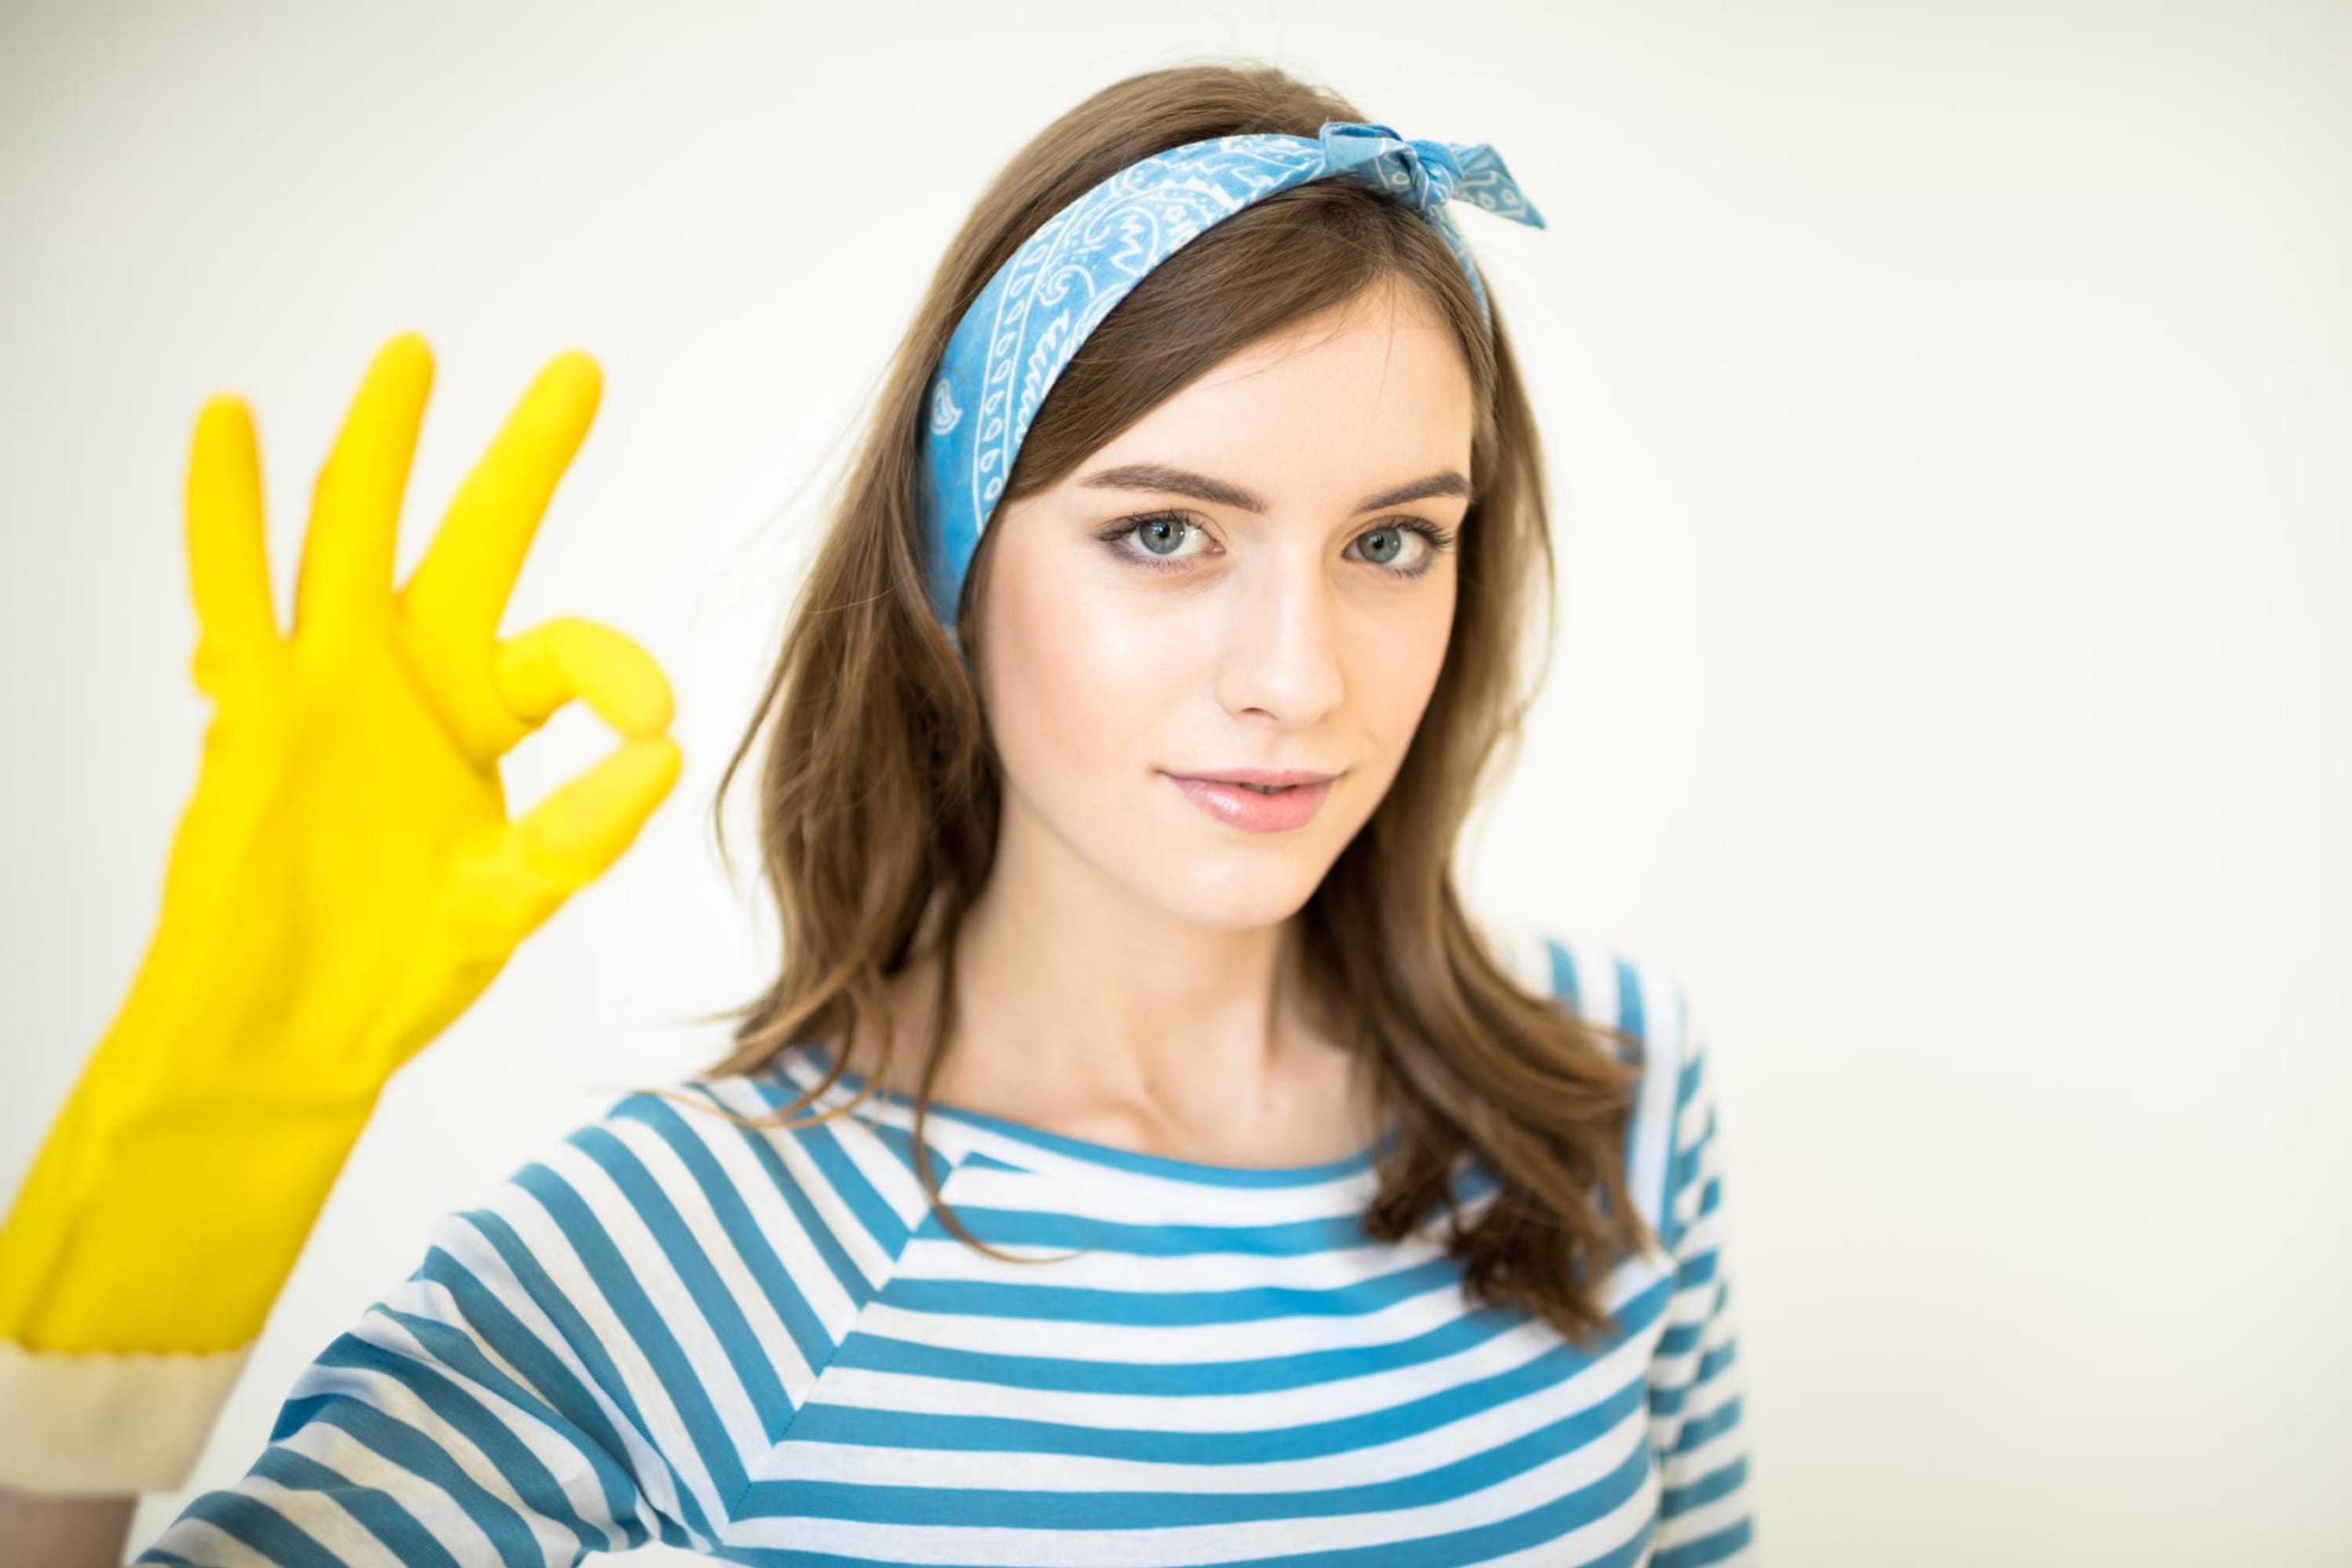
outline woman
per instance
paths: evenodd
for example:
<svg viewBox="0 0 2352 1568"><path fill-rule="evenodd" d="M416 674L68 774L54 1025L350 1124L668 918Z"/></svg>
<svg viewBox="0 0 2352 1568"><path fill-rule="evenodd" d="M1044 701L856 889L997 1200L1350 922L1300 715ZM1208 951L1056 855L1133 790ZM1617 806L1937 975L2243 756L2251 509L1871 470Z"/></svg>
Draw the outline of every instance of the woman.
<svg viewBox="0 0 2352 1568"><path fill-rule="evenodd" d="M633 1093L437 1231L420 1268L306 1369L245 1479L194 1500L141 1562L565 1561L658 1540L721 1557L840 1562L1221 1563L1297 1552L1366 1563L1689 1563L1738 1559L1753 1536L1706 1058L1678 987L1591 945L1480 929L1454 895L1449 861L1481 774L1524 710L1516 658L1550 574L1537 437L1508 345L1446 202L1539 223L1489 147L1405 141L1279 70L1190 67L1130 78L1078 104L1012 160L952 245L900 352L734 773L764 731L759 822L785 945L780 977L736 1018L735 1050L686 1084ZM537 892L467 901L469 933L357 1067L298 1101L341 1137L386 1074L442 1025L562 895L602 869L665 788L656 703L631 644L576 633L563 678L423 679L478 755L576 689L601 689L626 743L572 823Z"/></svg>

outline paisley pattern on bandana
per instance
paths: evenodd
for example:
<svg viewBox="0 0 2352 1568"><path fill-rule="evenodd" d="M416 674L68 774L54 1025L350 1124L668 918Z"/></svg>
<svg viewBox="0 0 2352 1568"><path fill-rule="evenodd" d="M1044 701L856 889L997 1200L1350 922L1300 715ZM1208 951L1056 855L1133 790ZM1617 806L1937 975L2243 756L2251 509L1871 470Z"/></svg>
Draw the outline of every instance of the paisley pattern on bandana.
<svg viewBox="0 0 2352 1568"><path fill-rule="evenodd" d="M1403 139L1384 123L1332 121L1314 139L1279 134L1238 134L1178 146L1121 169L1051 217L1000 268L959 322L934 377L929 395L924 470L924 504L931 550L929 589L934 611L954 642L954 612L965 573L1031 425L1057 377L1092 331L1147 273L1209 226L1277 192L1319 178L1349 178L1414 206L1441 236L1463 269L1490 332L1493 316L1478 268L1444 206L1456 198L1529 227L1546 226L1490 144Z"/></svg>

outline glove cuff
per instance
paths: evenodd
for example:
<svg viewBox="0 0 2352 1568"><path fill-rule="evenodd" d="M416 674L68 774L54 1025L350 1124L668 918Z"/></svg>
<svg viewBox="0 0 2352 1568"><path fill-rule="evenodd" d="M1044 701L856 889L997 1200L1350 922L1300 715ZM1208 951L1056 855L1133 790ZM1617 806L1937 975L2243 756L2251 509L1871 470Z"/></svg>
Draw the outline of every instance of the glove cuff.
<svg viewBox="0 0 2352 1568"><path fill-rule="evenodd" d="M250 1354L251 1346L205 1353L34 1351L0 1340L0 1485L26 1494L75 1495L181 1491L201 1455L220 1411Z"/></svg>

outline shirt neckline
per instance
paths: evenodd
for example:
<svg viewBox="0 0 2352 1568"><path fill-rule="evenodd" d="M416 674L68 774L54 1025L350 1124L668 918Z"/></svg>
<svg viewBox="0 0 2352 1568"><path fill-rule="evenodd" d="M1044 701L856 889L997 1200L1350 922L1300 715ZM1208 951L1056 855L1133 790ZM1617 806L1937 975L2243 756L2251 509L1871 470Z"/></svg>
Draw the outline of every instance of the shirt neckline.
<svg viewBox="0 0 2352 1568"><path fill-rule="evenodd" d="M1154 1154L1057 1132L995 1114L947 1103L934 1097L929 1103L928 1116L959 1121L1066 1159L1134 1174L1225 1189L1263 1189L1308 1186L1356 1178L1373 1169L1380 1154L1394 1142L1398 1130L1393 1123L1357 1152L1330 1162L1291 1166L1242 1166ZM820 1077L831 1068L831 1057L820 1043L801 1040L793 1047L812 1058ZM867 1097L912 1114L912 1098L877 1085ZM844 1066L834 1088L838 1099L866 1088L865 1077Z"/></svg>

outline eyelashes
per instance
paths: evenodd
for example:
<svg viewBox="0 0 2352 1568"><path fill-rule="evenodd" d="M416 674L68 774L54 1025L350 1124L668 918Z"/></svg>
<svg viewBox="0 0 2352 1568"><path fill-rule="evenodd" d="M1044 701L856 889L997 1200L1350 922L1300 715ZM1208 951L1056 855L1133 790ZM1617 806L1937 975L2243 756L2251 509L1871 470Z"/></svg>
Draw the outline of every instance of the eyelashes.
<svg viewBox="0 0 2352 1568"><path fill-rule="evenodd" d="M1141 527L1160 523L1196 529L1197 525L1181 512L1157 511L1123 518L1097 534L1115 556L1151 571L1165 572L1187 570L1184 559L1157 556L1127 546L1126 542ZM1409 580L1422 576L1433 567L1439 556L1454 546L1455 531L1439 527L1418 518L1402 518L1368 529L1356 538L1377 532L1407 532L1420 535L1428 545L1419 564L1407 568L1377 562L1370 563L1376 571L1394 578Z"/></svg>

